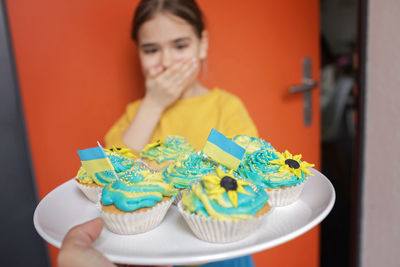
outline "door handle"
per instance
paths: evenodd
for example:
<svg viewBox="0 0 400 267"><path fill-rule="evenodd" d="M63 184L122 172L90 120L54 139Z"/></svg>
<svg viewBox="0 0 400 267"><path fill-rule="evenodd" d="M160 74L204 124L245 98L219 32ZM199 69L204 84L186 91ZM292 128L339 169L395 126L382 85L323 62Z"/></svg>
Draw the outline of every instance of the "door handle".
<svg viewBox="0 0 400 267"><path fill-rule="evenodd" d="M311 125L312 119L312 98L311 91L317 87L318 83L313 80L311 72L312 72L312 63L310 57L305 57L302 63L303 73L302 84L290 87L289 88L289 93L293 94L298 93L303 93L303 117L304 125L307 126Z"/></svg>
<svg viewBox="0 0 400 267"><path fill-rule="evenodd" d="M312 79L307 78L303 78L303 83L300 85L290 87L289 90L290 93L296 93L310 91L315 88L319 84Z"/></svg>

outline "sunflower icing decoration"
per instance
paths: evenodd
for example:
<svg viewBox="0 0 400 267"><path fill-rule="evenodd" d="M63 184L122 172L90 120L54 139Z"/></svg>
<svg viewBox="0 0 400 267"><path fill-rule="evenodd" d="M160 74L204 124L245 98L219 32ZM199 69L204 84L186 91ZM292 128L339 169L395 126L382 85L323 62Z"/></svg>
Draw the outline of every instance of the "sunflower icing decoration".
<svg viewBox="0 0 400 267"><path fill-rule="evenodd" d="M137 158L137 156L133 154L131 149L127 148L122 148L114 146L111 147L113 148L105 149L106 152L112 152L119 153L119 154L133 159Z"/></svg>
<svg viewBox="0 0 400 267"><path fill-rule="evenodd" d="M313 175L308 169L309 167L313 167L316 165L305 162L306 161L301 161L302 154L292 156L294 155L291 154L291 153L286 150L284 153L275 152L279 158L279 159L272 160L268 163L279 165L283 165L279 168L278 172L282 172L289 171L295 175L300 179L302 179L302 172L309 175Z"/></svg>
<svg viewBox="0 0 400 267"><path fill-rule="evenodd" d="M226 192L230 201L231 201L233 207L237 207L238 203L238 192L243 194L252 195L243 188L244 185L249 185L249 183L242 180L236 178L233 173L233 169L228 172L224 172L221 168L216 168L216 175L209 175L202 178L207 183L211 183L209 184L215 185L208 193L211 195L217 195L222 194Z"/></svg>
<svg viewBox="0 0 400 267"><path fill-rule="evenodd" d="M164 141L158 140L156 142L147 144L142 150L142 151L146 151L149 150L154 147L160 146L163 142Z"/></svg>

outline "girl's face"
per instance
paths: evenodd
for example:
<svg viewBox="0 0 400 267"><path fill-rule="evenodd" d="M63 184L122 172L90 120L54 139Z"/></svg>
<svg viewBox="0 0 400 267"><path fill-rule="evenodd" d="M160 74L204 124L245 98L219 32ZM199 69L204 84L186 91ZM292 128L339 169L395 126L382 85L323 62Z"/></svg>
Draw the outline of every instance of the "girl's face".
<svg viewBox="0 0 400 267"><path fill-rule="evenodd" d="M206 59L207 51L208 44L207 35L204 31L200 40L191 25L184 20L174 15L166 13L158 13L151 19L142 24L138 32L138 47L142 70L146 77L151 68L162 67L163 71L173 64L181 60L187 60L193 58L197 60Z"/></svg>

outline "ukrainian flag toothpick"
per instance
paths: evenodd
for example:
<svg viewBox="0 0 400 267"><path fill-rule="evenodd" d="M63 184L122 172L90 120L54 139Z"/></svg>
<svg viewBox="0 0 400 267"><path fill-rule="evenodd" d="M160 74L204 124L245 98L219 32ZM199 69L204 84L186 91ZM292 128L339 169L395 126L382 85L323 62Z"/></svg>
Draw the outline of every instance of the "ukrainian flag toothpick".
<svg viewBox="0 0 400 267"><path fill-rule="evenodd" d="M226 137L224 135L213 128L210 133L206 143L203 148L203 153L211 157L212 159L229 168L235 170L237 169L245 153L245 149L237 144L233 141Z"/></svg>
<svg viewBox="0 0 400 267"><path fill-rule="evenodd" d="M99 145L100 146L77 151L81 161L83 167L89 175L92 175L99 172L106 171L113 171L116 176L114 168L106 154L103 148Z"/></svg>

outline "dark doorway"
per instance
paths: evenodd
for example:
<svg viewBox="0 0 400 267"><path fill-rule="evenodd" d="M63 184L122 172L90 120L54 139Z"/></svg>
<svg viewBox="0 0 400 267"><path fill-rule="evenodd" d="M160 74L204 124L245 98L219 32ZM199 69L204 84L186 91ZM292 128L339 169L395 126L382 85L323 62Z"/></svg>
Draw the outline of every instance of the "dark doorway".
<svg viewBox="0 0 400 267"><path fill-rule="evenodd" d="M0 222L0 243L1 253L0 266L49 266L47 250L44 242L35 231L33 224L33 213L37 203L36 187L34 182L28 141L26 133L25 124L11 42L6 12L5 3L1 0L0 5L0 127L0 166L1 170L0 185L1 190L0 199L1 206L0 211L2 218Z"/></svg>

